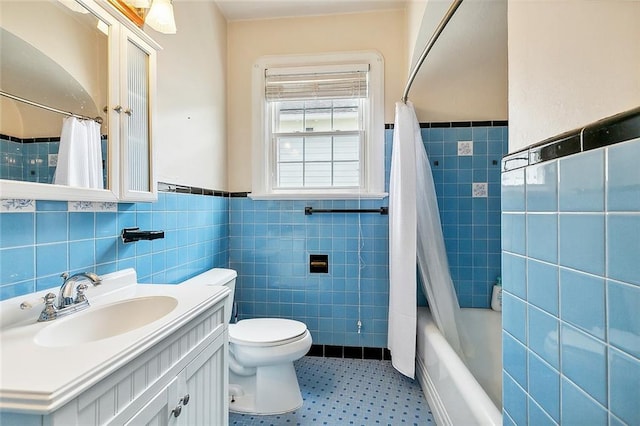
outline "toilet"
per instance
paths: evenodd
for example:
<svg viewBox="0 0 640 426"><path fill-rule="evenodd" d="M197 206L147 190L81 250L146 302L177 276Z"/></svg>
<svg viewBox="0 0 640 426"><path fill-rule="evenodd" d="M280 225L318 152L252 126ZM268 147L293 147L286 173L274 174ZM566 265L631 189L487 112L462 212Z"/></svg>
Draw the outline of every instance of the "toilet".
<svg viewBox="0 0 640 426"><path fill-rule="evenodd" d="M243 319L235 324L230 324L237 273L231 269L215 268L194 277L182 283L190 285L225 285L232 291L225 306L226 320L229 325L229 411L260 415L282 414L300 408L303 402L293 362L302 357L309 351L312 343L311 335L304 323L290 319L272 318Z"/></svg>

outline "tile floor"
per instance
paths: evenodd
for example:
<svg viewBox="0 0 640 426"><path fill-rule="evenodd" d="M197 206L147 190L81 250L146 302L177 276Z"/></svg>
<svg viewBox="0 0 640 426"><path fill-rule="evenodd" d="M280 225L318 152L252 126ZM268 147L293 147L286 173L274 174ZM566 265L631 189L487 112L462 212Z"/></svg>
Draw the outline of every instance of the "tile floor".
<svg viewBox="0 0 640 426"><path fill-rule="evenodd" d="M267 416L256 416L230 412L229 425L253 426L284 425L410 425L436 425L418 382L405 377L393 369L390 361L311 357L305 357L295 363L304 403L300 409L287 414Z"/></svg>

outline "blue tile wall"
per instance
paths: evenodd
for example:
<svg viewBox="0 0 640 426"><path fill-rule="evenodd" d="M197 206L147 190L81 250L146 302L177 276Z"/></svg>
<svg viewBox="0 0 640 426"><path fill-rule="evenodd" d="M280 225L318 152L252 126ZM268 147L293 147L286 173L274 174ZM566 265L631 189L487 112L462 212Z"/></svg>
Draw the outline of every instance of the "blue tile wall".
<svg viewBox="0 0 640 426"><path fill-rule="evenodd" d="M230 267L239 272L235 298L239 308L239 319L250 317L287 317L305 322L316 344L374 347L386 347L388 306L388 216L377 214L363 214L341 213L304 215L304 206L311 206L315 209L378 209L382 204L381 200L319 201L256 201L249 198L232 198L230 208ZM329 262L329 273L309 273L309 258L310 254L327 254ZM359 334L357 326L358 318L363 323Z"/></svg>
<svg viewBox="0 0 640 426"><path fill-rule="evenodd" d="M3 137L0 140L0 179L22 180L23 176L23 144L19 142L15 142Z"/></svg>
<svg viewBox="0 0 640 426"><path fill-rule="evenodd" d="M374 347L386 347L388 304L388 217L375 214L323 214L304 216L304 206L319 208L379 208L389 200L373 201L255 201L248 198L232 198L230 208L230 267L239 272L236 294L239 318L277 316L293 318L306 322L316 344ZM488 307L491 287L500 273L500 183L499 160L506 151L507 126L492 127L440 128L423 128L422 135L432 167L451 272L462 307ZM309 273L309 254L328 254L330 266L328 274ZM385 131L385 177L388 184L393 129ZM485 197L473 197L472 183L487 183L488 192ZM467 141L472 145L473 155L458 155L458 141ZM357 322L360 317L363 326L358 334Z"/></svg>
<svg viewBox="0 0 640 426"><path fill-rule="evenodd" d="M140 283L178 283L212 267L228 267L228 216L229 198L188 194L166 193L160 192L156 203L117 204L117 211L69 211L70 202L37 201L35 211L28 212L14 211L0 213L0 300L6 299L59 285L61 272L93 271L102 274L130 267L136 268ZM124 226L137 226L143 229L165 230L165 239L123 244L119 234Z"/></svg>
<svg viewBox="0 0 640 426"><path fill-rule="evenodd" d="M640 353L637 340L640 333L640 262L640 176L637 161L640 150L640 138L507 172L502 174L504 291L503 303L504 363L504 403L505 423L526 424L527 419L534 424L598 424L625 425L640 424ZM523 349L526 353L528 380L523 379L522 367L513 366L523 362Z"/></svg>
<svg viewBox="0 0 640 426"><path fill-rule="evenodd" d="M491 289L501 271L501 187L500 160L508 151L508 126L476 127L421 128L423 141L431 163L445 241L452 277L461 307L489 308ZM482 196L474 195L472 188L474 183L487 183L487 193ZM469 153L458 147L459 143L470 142L472 149ZM525 223L512 223L517 229Z"/></svg>
<svg viewBox="0 0 640 426"><path fill-rule="evenodd" d="M0 213L0 260L2 264L0 298L4 299L57 285L61 272L87 270L105 273L128 267L136 268L141 282L176 283L214 266L230 266L239 272L237 294L240 317L273 316L299 318L308 325L316 343L386 348L388 289L388 217L374 214L341 214L304 216L304 206L320 208L376 208L389 201L328 201L303 202L256 201L246 198L227 198L161 193L157 203L118 204L117 211L82 212L70 211L66 202L38 201L34 212ZM507 147L507 127L477 127L422 128L422 135L432 166L451 271L461 307L488 307L491 287L500 272L500 185L499 162ZM165 229L165 239L124 245L118 237L122 228L133 226L148 229ZM330 274L309 274L308 254L329 254ZM393 130L386 130L385 175L388 181ZM459 155L459 141L466 142L465 150ZM473 184L484 184L479 193L473 190ZM524 234L526 225L523 221L517 224ZM363 323L359 334L357 327L358 318ZM10 149L2 145L3 152Z"/></svg>
<svg viewBox="0 0 640 426"><path fill-rule="evenodd" d="M48 166L48 154L58 154L59 150L59 141L43 142L33 142L25 143L14 140L10 140L5 137L7 135L0 135L0 179L6 179L23 181L27 182L52 183L55 172L55 166ZM107 135L103 135L101 141L103 164L103 175L105 180L104 184L106 188L106 184L107 175L105 171L107 167L108 155L107 157L108 145Z"/></svg>

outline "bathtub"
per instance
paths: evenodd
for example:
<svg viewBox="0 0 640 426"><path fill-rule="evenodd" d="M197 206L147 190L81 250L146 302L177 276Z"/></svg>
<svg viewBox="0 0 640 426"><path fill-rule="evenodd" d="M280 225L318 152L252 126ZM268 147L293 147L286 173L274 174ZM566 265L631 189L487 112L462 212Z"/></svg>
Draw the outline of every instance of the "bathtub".
<svg viewBox="0 0 640 426"><path fill-rule="evenodd" d="M451 425L502 425L501 358L501 313L486 309L461 308L460 320L466 345L467 360L466 365L449 345L436 326L427 307L419 307L418 312L416 374L438 426Z"/></svg>

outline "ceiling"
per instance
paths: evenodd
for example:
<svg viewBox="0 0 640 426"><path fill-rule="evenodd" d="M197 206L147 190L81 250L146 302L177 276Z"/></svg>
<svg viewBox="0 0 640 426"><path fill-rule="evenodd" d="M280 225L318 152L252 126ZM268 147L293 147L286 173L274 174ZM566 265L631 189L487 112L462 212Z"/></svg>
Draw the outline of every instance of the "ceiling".
<svg viewBox="0 0 640 426"><path fill-rule="evenodd" d="M405 7L406 0L286 0L216 0L217 5L228 21L241 20L265 19L302 16L325 15L361 12L396 9Z"/></svg>

